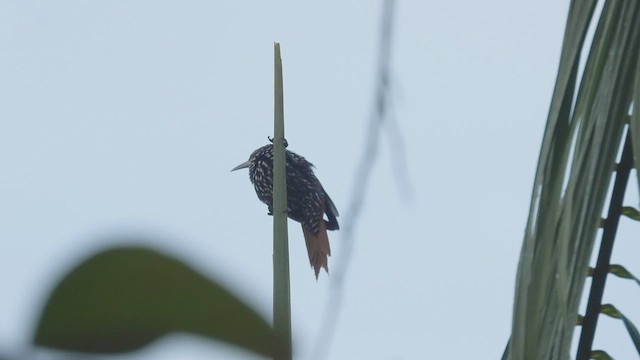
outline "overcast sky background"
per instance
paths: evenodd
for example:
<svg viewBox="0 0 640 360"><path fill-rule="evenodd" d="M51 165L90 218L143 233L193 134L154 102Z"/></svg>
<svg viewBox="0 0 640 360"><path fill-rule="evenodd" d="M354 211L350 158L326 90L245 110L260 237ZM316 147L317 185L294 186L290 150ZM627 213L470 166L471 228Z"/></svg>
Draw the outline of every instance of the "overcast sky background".
<svg viewBox="0 0 640 360"><path fill-rule="evenodd" d="M281 42L284 70L286 136L291 149L317 165L317 175L343 215L350 201L356 165L361 158L374 89L381 2L101 1L65 1L1 0L0 5L0 288L0 355L26 352L42 303L56 281L76 263L101 248L123 243L120 239L146 239L137 242L177 256L209 276L219 278L269 319L272 308L271 218L256 197L246 172L228 172L273 134L273 41ZM356 238L345 290L344 305L329 354L329 359L498 359L510 334L514 282L536 164L560 53L569 1L503 2L442 2L400 1L397 6L392 60L394 113L404 140L411 191L399 190L392 155L396 150L384 137ZM329 296L332 277L322 273L317 282L310 268L299 224L290 221L291 287L295 354L302 359L310 358ZM188 336L173 336L120 359L172 359L251 358L231 347ZM596 345L617 358L633 358L633 348L620 322L603 319ZM610 280L605 298L619 287L621 311L637 309L638 290L624 281ZM634 270L640 244L620 240L613 258ZM341 254L341 232L329 233L333 252L328 265L334 270ZM34 357L45 359L61 357L49 351L38 351Z"/></svg>

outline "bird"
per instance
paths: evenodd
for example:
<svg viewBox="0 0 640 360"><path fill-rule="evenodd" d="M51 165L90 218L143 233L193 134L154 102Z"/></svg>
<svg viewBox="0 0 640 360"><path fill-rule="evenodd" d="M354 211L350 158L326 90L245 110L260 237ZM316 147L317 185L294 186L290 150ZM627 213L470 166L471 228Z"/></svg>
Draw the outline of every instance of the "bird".
<svg viewBox="0 0 640 360"><path fill-rule="evenodd" d="M339 225L337 219L339 215L337 208L313 172L314 165L301 156L285 148L285 161L287 193L287 216L301 224L311 266L313 267L317 280L322 267L328 274L328 257L331 253L327 230L339 230ZM268 144L252 152L248 160L235 167L231 171L249 168L249 177L259 199L268 206L269 215L272 215L273 207L273 167L274 149L273 144ZM323 218L325 213L327 218Z"/></svg>

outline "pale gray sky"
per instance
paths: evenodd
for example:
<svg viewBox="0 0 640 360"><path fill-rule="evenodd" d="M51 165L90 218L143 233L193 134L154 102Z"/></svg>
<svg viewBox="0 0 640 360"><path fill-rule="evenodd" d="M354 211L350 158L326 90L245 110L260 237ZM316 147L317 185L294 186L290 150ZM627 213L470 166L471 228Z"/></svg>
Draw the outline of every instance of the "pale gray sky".
<svg viewBox="0 0 640 360"><path fill-rule="evenodd" d="M111 245L113 236L145 236L147 245L170 253L219 278L269 318L271 310L271 218L256 197L246 173L229 173L272 134L273 100L273 41L281 42L284 67L286 136L291 148L318 166L316 173L345 218L372 100L379 28L380 2L116 1L110 2L6 0L0 2L0 235L0 353L21 353L27 346L44 297L67 269L97 249ZM510 333L514 281L538 152L555 78L568 6L568 1L513 2L514 1L398 2L393 60L395 114L405 141L408 166L416 197L411 202L402 201L393 177L392 148L384 138L357 237L346 285L345 302L329 354L330 359L499 359ZM323 273L317 283L309 266L299 225L290 221L293 331L297 358L309 359L329 294L331 277ZM122 359L178 359L245 358L249 355L226 346L178 335ZM598 343L613 355L623 358L634 349L627 338ZM330 270L341 258L341 234L333 231ZM623 324L611 321L611 331L624 336ZM51 352L39 351L37 358L52 358Z"/></svg>

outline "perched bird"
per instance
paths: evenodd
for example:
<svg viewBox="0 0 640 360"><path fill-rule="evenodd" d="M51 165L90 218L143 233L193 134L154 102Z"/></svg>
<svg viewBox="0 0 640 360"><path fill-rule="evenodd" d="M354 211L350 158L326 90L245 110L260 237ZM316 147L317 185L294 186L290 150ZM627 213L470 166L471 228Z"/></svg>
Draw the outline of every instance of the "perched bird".
<svg viewBox="0 0 640 360"><path fill-rule="evenodd" d="M313 172L313 165L303 157L285 149L286 162L287 204L288 217L301 223L310 262L314 269L317 279L321 266L328 272L328 257L330 254L330 245L326 230L339 230L337 219L339 215L334 204ZM267 205L271 216L273 208L273 144L269 144L256 150L250 155L249 160L235 167L231 171L249 167L249 179L254 186L258 198ZM328 220L323 219L325 213Z"/></svg>

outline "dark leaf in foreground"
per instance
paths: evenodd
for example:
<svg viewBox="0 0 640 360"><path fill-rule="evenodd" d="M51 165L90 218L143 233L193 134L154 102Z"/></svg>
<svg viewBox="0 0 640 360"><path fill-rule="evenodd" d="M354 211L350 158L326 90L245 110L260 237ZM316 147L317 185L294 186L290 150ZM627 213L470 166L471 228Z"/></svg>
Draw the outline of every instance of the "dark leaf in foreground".
<svg viewBox="0 0 640 360"><path fill-rule="evenodd" d="M233 344L248 350L268 356L273 355L279 346L268 323L256 312L217 283L205 277L177 260L149 249L132 247L125 247L103 251L82 263L65 276L52 292L41 315L34 337L34 344L52 348L79 352L100 353L120 353L138 349L169 333L186 332Z"/></svg>

